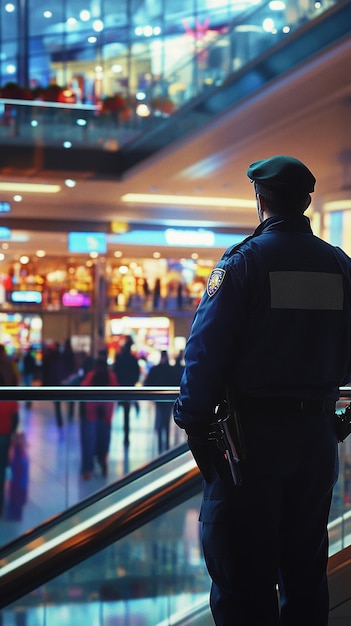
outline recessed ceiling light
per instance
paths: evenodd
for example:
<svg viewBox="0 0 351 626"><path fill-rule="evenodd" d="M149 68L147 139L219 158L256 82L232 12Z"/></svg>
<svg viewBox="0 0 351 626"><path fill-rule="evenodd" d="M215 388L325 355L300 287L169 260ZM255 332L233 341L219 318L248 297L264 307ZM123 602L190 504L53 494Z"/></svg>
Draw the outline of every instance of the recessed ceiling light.
<svg viewBox="0 0 351 626"><path fill-rule="evenodd" d="M0 182L0 191L4 191L24 193L24 192L45 193L56 193L62 190L61 189L60 185L55 184L37 183L6 182Z"/></svg>
<svg viewBox="0 0 351 626"><path fill-rule="evenodd" d="M149 194L127 193L120 198L124 202L135 203L154 204L177 205L226 207L243 208L256 208L256 201L238 198L197 196L190 196L158 194Z"/></svg>

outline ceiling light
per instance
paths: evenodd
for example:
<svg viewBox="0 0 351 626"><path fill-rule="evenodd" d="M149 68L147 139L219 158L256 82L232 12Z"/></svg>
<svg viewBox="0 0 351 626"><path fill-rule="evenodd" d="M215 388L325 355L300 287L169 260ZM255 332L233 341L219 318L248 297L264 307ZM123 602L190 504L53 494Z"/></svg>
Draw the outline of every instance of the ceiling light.
<svg viewBox="0 0 351 626"><path fill-rule="evenodd" d="M61 186L56 184L36 183L5 182L0 182L0 191L17 192L51 193L56 193L61 191Z"/></svg>
<svg viewBox="0 0 351 626"><path fill-rule="evenodd" d="M181 205L198 206L240 208L256 208L256 201L236 198L229 198L189 196L166 195L160 194L156 195L152 194L145 194L129 193L122 196L121 199L124 202L150 204Z"/></svg>
<svg viewBox="0 0 351 626"><path fill-rule="evenodd" d="M17 202L21 202L22 200L22 196L18 194L16 194L13 198L14 201Z"/></svg>
<svg viewBox="0 0 351 626"><path fill-rule="evenodd" d="M21 264L28 264L30 259L29 258L28 256L24 255L22 256L21 256L19 260Z"/></svg>
<svg viewBox="0 0 351 626"><path fill-rule="evenodd" d="M274 11L279 11L287 9L285 3L281 0L271 0L271 1L269 4L269 8Z"/></svg>
<svg viewBox="0 0 351 626"><path fill-rule="evenodd" d="M65 181L65 185L69 188L74 188L76 185L76 181L72 179L66 179Z"/></svg>
<svg viewBox="0 0 351 626"><path fill-rule="evenodd" d="M5 6L5 11L10 13L15 11L15 7L13 3L7 3Z"/></svg>
<svg viewBox="0 0 351 626"><path fill-rule="evenodd" d="M149 117L151 113L149 107L145 104L138 104L136 108L136 114L140 117Z"/></svg>
<svg viewBox="0 0 351 626"><path fill-rule="evenodd" d="M93 22L93 29L95 32L99 32L103 31L104 27L103 21L99 19L98 19Z"/></svg>
<svg viewBox="0 0 351 626"><path fill-rule="evenodd" d="M36 253L36 255L38 258L42 258L46 256L46 252L43 250L37 250Z"/></svg>
<svg viewBox="0 0 351 626"><path fill-rule="evenodd" d="M89 20L91 16L89 11L87 10L82 10L80 13L80 19L83 21L89 21Z"/></svg>
<svg viewBox="0 0 351 626"><path fill-rule="evenodd" d="M322 208L326 211L343 210L347 210L351 209L351 199L346 199L342 200L343 199L339 200L331 201L325 203Z"/></svg>

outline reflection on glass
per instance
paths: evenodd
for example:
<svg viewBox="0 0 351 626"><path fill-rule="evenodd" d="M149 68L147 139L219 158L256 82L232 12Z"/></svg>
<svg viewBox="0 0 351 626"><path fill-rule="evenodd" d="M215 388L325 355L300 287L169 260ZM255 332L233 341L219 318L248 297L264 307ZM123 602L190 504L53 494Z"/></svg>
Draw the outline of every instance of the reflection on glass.
<svg viewBox="0 0 351 626"><path fill-rule="evenodd" d="M74 625L83 623L151 626L168 624L171 616L195 606L199 601L207 599L209 591L209 579L204 565L199 538L198 511L200 503L198 496L151 522L57 578L3 611L4 626L11 623L13 612L21 612L24 624L40 626L46 623L53 626L57 624Z"/></svg>

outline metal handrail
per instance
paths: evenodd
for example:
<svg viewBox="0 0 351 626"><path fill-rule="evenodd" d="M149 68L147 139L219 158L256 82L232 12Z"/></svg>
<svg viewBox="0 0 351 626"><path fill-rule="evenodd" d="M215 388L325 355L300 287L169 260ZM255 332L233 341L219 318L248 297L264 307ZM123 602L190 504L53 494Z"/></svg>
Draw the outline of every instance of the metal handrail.
<svg viewBox="0 0 351 626"><path fill-rule="evenodd" d="M9 386L0 387L0 399L5 400L30 401L40 400L63 401L135 401L143 400L156 401L172 401L176 399L179 393L179 387L173 386L151 386L145 387L123 386L101 386L97 387L93 386L37 386L31 387Z"/></svg>
<svg viewBox="0 0 351 626"><path fill-rule="evenodd" d="M123 386L103 386L99 387L83 386L36 386L32 387L12 386L5 386L0 388L0 400L32 401L38 400L65 401L137 401L142 400L171 402L175 400L179 393L179 387L175 386L149 386L145 387ZM340 402L351 400L351 387L340 387Z"/></svg>

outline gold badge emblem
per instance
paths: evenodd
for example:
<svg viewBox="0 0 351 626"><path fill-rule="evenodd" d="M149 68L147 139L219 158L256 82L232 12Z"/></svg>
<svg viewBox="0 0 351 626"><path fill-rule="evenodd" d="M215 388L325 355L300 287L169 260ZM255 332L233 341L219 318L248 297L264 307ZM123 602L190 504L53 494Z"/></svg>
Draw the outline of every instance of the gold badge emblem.
<svg viewBox="0 0 351 626"><path fill-rule="evenodd" d="M217 268L213 269L209 277L207 285L207 294L211 297L216 293L217 293L219 289L223 282L226 271L220 268Z"/></svg>

